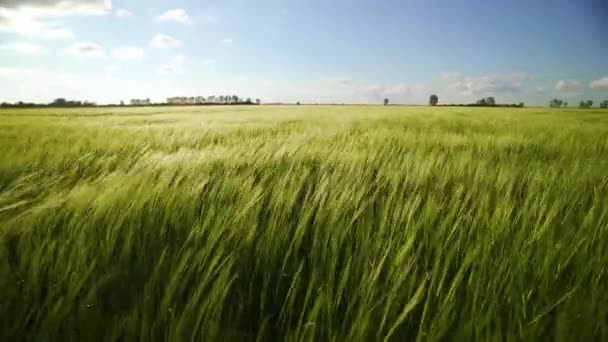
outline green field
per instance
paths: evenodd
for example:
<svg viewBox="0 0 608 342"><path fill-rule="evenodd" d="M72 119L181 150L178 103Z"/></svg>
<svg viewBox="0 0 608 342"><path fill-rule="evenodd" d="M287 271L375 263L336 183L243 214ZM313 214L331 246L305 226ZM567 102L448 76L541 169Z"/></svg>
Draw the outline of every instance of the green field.
<svg viewBox="0 0 608 342"><path fill-rule="evenodd" d="M415 341L608 341L608 111L582 110L336 106L129 108L0 110L0 341L190 340L205 341Z"/></svg>

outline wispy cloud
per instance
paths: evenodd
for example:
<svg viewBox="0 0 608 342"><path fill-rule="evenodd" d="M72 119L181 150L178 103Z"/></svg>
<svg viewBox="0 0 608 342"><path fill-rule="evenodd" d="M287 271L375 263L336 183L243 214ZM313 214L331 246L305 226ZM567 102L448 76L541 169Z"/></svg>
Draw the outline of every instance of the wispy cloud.
<svg viewBox="0 0 608 342"><path fill-rule="evenodd" d="M120 18L130 18L134 17L134 14L130 11L126 9L122 8L115 10L115 15Z"/></svg>
<svg viewBox="0 0 608 342"><path fill-rule="evenodd" d="M444 72L440 75L442 79L447 81L451 80L460 79L462 76L463 75L459 72Z"/></svg>
<svg viewBox="0 0 608 342"><path fill-rule="evenodd" d="M77 58L100 58L105 56L105 48L98 44L90 42L81 42L83 43L78 43L71 46L67 48L64 52L68 55Z"/></svg>
<svg viewBox="0 0 608 342"><path fill-rule="evenodd" d="M171 9L161 14L156 17L157 21L162 22L176 22L185 25L191 25L192 23L189 15L186 10L182 9Z"/></svg>
<svg viewBox="0 0 608 342"><path fill-rule="evenodd" d="M41 46L26 42L18 42L2 45L0 45L0 53L5 52L17 54L22 55L35 55L44 53L48 50L46 48Z"/></svg>
<svg viewBox="0 0 608 342"><path fill-rule="evenodd" d="M18 101L49 102L58 97L64 97L68 93L70 98L82 100L90 100L99 103L117 103L121 100L127 100L131 98L151 98L162 99L176 86L168 80L161 86L149 81L130 79L125 72L118 72L118 66L109 65L102 73L93 74L80 72L71 72L64 69L56 70L49 68L28 68L0 67L0 83L14 85L9 89L3 89L3 101L14 102Z"/></svg>
<svg viewBox="0 0 608 342"><path fill-rule="evenodd" d="M162 75L175 74L184 72L185 56L181 55L176 55L171 61L170 63L163 65L158 69L158 73Z"/></svg>
<svg viewBox="0 0 608 342"><path fill-rule="evenodd" d="M4 33L13 34L35 39L54 40L71 39L73 35L72 31L64 27L59 23L55 21L41 20L20 11L9 10L0 7L0 33Z"/></svg>
<svg viewBox="0 0 608 342"><path fill-rule="evenodd" d="M595 89L608 89L608 76L606 76L599 79L591 81L589 85L590 88Z"/></svg>
<svg viewBox="0 0 608 342"><path fill-rule="evenodd" d="M233 39L231 38L224 38L222 41L222 43L227 44L231 44L233 43Z"/></svg>
<svg viewBox="0 0 608 342"><path fill-rule="evenodd" d="M108 14L112 8L112 0L1 0L0 7L10 11L14 11L27 16L40 18L45 17L58 17L79 16L102 15Z"/></svg>
<svg viewBox="0 0 608 342"><path fill-rule="evenodd" d="M554 89L560 92L568 92L580 90L582 87L582 83L576 80L562 80L558 81Z"/></svg>
<svg viewBox="0 0 608 342"><path fill-rule="evenodd" d="M448 88L452 89L465 96L477 96L494 95L504 93L513 93L522 91L524 83L527 79L526 74L496 75L466 76L455 73L454 74L442 75L442 79L449 82Z"/></svg>
<svg viewBox="0 0 608 342"><path fill-rule="evenodd" d="M126 62L138 62L142 60L144 55L143 49L136 47L120 47L113 50L112 55L116 60Z"/></svg>
<svg viewBox="0 0 608 342"><path fill-rule="evenodd" d="M528 94L535 95L544 95L545 93L544 89L541 87L534 87L528 90Z"/></svg>
<svg viewBox="0 0 608 342"><path fill-rule="evenodd" d="M150 43L150 46L156 48L173 48L178 47L182 45L181 41L170 36L165 34L158 34L153 37L153 38Z"/></svg>
<svg viewBox="0 0 608 342"><path fill-rule="evenodd" d="M346 77L330 77L324 80L326 81L326 82L333 85L340 86L349 86L353 84L354 83L353 79Z"/></svg>
<svg viewBox="0 0 608 342"><path fill-rule="evenodd" d="M62 22L57 21L57 19L75 16L89 16L104 15L109 13L112 5L110 0L82 0L78 1L70 0L2 0L0 3L0 33L6 33L47 40L66 39L70 39L74 36L71 30L64 26Z"/></svg>

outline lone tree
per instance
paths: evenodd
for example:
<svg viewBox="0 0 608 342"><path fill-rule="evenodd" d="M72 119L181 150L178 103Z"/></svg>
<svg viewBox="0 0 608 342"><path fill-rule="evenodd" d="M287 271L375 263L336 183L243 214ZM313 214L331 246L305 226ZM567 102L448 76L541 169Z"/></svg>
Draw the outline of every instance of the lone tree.
<svg viewBox="0 0 608 342"><path fill-rule="evenodd" d="M387 106L389 104L389 100L390 99L386 98L384 100L384 106Z"/></svg>
<svg viewBox="0 0 608 342"><path fill-rule="evenodd" d="M585 101L581 101L579 104L579 108L587 109L592 108L593 104L593 101L589 100Z"/></svg>
<svg viewBox="0 0 608 342"><path fill-rule="evenodd" d="M602 108L604 109L608 108L608 100L605 100L600 103L600 108Z"/></svg>
<svg viewBox="0 0 608 342"><path fill-rule="evenodd" d="M433 94L430 96L429 103L432 106L436 106L438 103L439 99L437 95Z"/></svg>
<svg viewBox="0 0 608 342"><path fill-rule="evenodd" d="M560 108L564 103L564 101L560 99L554 99L550 101L550 107L555 108ZM567 102L565 104L567 107Z"/></svg>
<svg viewBox="0 0 608 342"><path fill-rule="evenodd" d="M496 104L496 102L493 96L492 98L491 96L486 99L486 105L491 106L495 106Z"/></svg>
<svg viewBox="0 0 608 342"><path fill-rule="evenodd" d="M258 97L255 101L257 105L260 105L261 103L261 101Z"/></svg>

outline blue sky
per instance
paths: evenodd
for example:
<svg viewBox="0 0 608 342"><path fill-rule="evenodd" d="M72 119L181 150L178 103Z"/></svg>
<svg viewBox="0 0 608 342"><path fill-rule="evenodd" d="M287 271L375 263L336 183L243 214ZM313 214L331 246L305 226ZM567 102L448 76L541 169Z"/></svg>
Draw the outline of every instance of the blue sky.
<svg viewBox="0 0 608 342"><path fill-rule="evenodd" d="M551 98L558 97L574 103L584 99L599 101L608 98L608 0L538 0L534 1L426 0L378 1L264 0L254 1L232 0L173 0L0 0L0 101L49 101L58 96L107 103L139 97L161 100L169 96L236 94L269 102L279 101L377 103L387 96L394 103L425 104L431 93L439 94L440 102L463 103L487 96L495 96L499 102L525 102L530 105L546 105Z"/></svg>

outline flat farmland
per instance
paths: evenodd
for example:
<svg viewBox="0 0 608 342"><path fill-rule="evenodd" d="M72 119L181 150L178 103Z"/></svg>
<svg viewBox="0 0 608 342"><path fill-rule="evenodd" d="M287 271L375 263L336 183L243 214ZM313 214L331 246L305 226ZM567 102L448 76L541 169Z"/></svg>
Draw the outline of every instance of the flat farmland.
<svg viewBox="0 0 608 342"><path fill-rule="evenodd" d="M218 107L176 107L0 110L0 340L98 340L309 341L401 341L608 340L608 110L369 106L226 106Z"/></svg>

